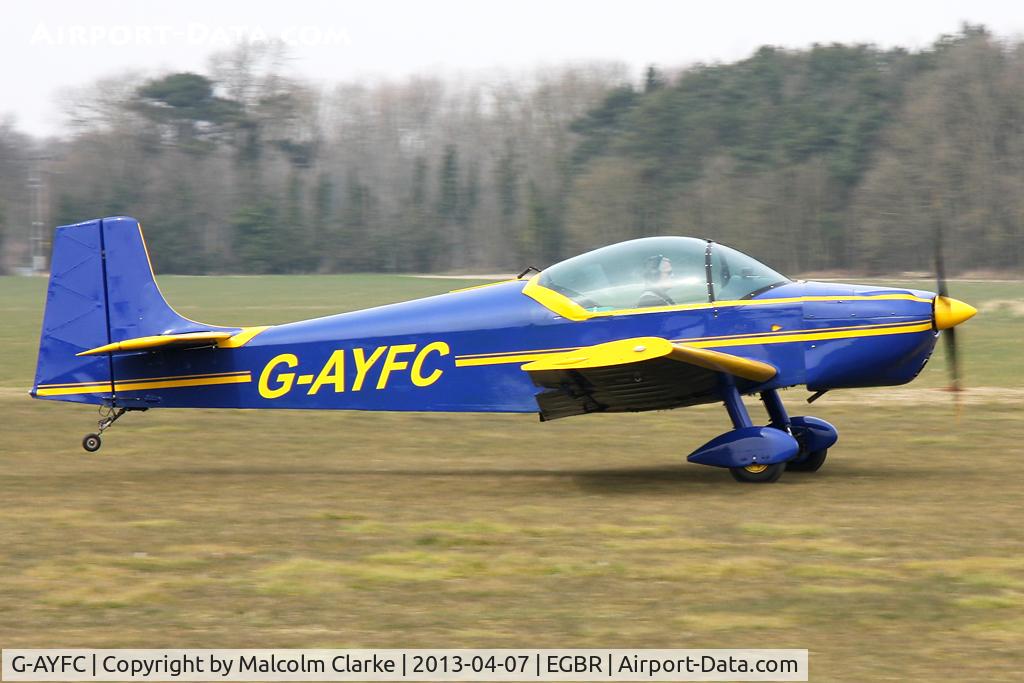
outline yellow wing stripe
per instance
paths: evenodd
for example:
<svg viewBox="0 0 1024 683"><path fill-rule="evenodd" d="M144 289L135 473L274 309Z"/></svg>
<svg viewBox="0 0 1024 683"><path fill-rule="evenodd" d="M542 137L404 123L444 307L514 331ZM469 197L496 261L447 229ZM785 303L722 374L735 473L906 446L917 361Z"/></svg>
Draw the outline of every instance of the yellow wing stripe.
<svg viewBox="0 0 1024 683"><path fill-rule="evenodd" d="M669 357L679 361L684 362L718 372L722 372L758 382L765 382L773 378L778 373L777 368L767 363L716 351L674 344Z"/></svg>
<svg viewBox="0 0 1024 683"><path fill-rule="evenodd" d="M540 371L597 368L641 362L670 355L674 347L667 339L656 337L640 337L607 342L558 354L550 354L526 364L522 369L528 371Z"/></svg>
<svg viewBox="0 0 1024 683"><path fill-rule="evenodd" d="M627 365L663 357L719 372L723 372L760 382L766 381L777 375L777 369L769 364L724 353L674 344L663 338L655 337L642 337L609 342L545 357L526 364L522 369L528 372L560 370L574 370Z"/></svg>
<svg viewBox="0 0 1024 683"><path fill-rule="evenodd" d="M173 379L139 379L114 382L113 392L137 391L151 389L157 389L251 383L252 379L250 370L232 374L225 374L218 376L207 375L187 378ZM36 396L54 396L93 393L111 392L111 382L95 382L85 384L61 386L39 386L36 391Z"/></svg>
<svg viewBox="0 0 1024 683"><path fill-rule="evenodd" d="M535 275L525 285L522 292L561 317L575 321L581 321L599 317L670 312L674 311L701 310L742 306L757 306L809 302L845 301L906 300L930 304L933 300L909 294L854 295L848 296L807 296L765 299L734 300L683 304L603 311L589 311L567 297L539 284L539 275Z"/></svg>

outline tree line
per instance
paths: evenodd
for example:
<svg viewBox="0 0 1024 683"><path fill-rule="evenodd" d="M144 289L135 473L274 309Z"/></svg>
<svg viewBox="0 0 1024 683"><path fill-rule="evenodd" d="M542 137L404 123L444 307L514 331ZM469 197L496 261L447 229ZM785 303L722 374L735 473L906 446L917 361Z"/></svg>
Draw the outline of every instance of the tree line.
<svg viewBox="0 0 1024 683"><path fill-rule="evenodd" d="M935 232L942 229L952 271L1021 271L1024 231L1024 43L999 40L982 27L968 26L922 50L883 49L870 45L816 45L803 51L764 47L740 62L692 66L671 72L651 67L636 84L622 64L592 64L458 81L416 76L402 81L317 87L288 76L284 52L274 44L245 44L213 57L204 73L123 74L65 94L68 137L40 142L20 133L11 121L0 122L0 227L9 263L23 255L30 211L24 183L33 159L44 159L48 222L59 225L102 215L127 214L141 218L159 272L214 273L514 271L532 265L541 267L588 248L644 235L677 234L708 237L745 250L785 272L844 270L882 272L931 270Z"/></svg>

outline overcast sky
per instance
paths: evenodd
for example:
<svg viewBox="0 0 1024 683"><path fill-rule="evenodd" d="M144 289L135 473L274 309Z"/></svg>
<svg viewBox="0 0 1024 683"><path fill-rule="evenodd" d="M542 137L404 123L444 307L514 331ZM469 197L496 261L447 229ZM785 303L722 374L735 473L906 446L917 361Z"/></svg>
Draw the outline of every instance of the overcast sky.
<svg viewBox="0 0 1024 683"><path fill-rule="evenodd" d="M963 21L984 24L1001 37L1024 36L1024 7L1019 0L928 1L862 0L690 1L503 0L499 2L452 0L330 2L326 0L245 1L183 0L145 2L120 0L38 0L34 2L5 2L0 20L0 115L13 114L20 129L36 134L60 133L60 120L55 100L60 88L79 85L129 69L202 70L210 53L228 48L242 36L280 38L289 44L296 75L327 83L356 78L400 77L421 72L481 72L495 66L516 70L571 61L618 60L640 69L649 62L673 68L696 62L730 61L746 56L762 44L801 48L815 42L862 42L918 48L929 45L939 34L956 32Z"/></svg>

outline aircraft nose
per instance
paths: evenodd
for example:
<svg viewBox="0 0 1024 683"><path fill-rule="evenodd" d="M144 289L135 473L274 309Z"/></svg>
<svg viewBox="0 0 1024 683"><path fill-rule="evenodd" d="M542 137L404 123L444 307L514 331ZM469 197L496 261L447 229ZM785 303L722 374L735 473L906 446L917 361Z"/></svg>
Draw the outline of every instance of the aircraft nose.
<svg viewBox="0 0 1024 683"><path fill-rule="evenodd" d="M977 309L966 303L950 297L938 295L934 298L933 307L934 322L936 329L941 330L952 328L971 318L977 313Z"/></svg>

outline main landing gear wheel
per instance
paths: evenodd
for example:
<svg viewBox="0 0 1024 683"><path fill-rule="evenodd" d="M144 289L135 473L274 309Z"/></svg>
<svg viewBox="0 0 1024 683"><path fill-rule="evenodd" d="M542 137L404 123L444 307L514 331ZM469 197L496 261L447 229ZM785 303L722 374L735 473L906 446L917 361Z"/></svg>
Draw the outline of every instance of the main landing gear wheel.
<svg viewBox="0 0 1024 683"><path fill-rule="evenodd" d="M102 441L100 435L94 433L90 433L85 436L82 441L82 445L85 450L90 453L98 451L102 445Z"/></svg>
<svg viewBox="0 0 1024 683"><path fill-rule="evenodd" d="M768 465L755 463L744 467L736 467L730 468L730 472L736 481L746 483L769 483L777 481L782 474L786 467L786 463L777 463Z"/></svg>
<svg viewBox="0 0 1024 683"><path fill-rule="evenodd" d="M826 460L828 449L821 450L812 452L786 463L786 469L790 471L807 472L814 472L818 471Z"/></svg>

